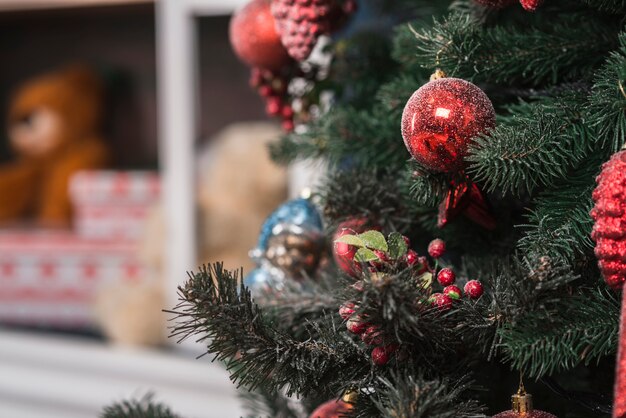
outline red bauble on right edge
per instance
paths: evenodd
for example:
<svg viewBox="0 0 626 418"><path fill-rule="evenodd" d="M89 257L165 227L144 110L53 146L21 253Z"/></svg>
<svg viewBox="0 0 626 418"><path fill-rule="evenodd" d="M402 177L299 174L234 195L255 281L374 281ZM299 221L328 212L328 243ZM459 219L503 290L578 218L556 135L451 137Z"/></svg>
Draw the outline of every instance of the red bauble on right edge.
<svg viewBox="0 0 626 418"><path fill-rule="evenodd" d="M463 169L466 153L473 138L495 127L495 113L492 103L483 91L475 85L462 79L445 77L431 81L415 91L406 104L402 116L402 135L406 146L410 153L420 164L434 171L454 173Z"/></svg>

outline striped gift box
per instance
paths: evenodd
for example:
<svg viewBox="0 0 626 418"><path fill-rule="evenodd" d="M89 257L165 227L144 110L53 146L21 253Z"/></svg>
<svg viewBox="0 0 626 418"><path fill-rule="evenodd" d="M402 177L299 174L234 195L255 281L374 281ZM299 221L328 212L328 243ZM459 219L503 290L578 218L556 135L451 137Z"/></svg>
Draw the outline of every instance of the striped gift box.
<svg viewBox="0 0 626 418"><path fill-rule="evenodd" d="M74 225L76 233L82 237L92 239L126 239L135 240L141 237L149 208L158 202L160 194L160 183L158 175L154 172L138 171L119 172L115 171L85 171L74 175L70 184L70 193L74 206Z"/></svg>
<svg viewBox="0 0 626 418"><path fill-rule="evenodd" d="M97 290L101 286L119 281L129 281L140 280L145 276L145 268L137 258L137 243L121 240L87 240L69 232L22 232L0 231L0 322L69 327L86 327L94 325L93 303Z"/></svg>

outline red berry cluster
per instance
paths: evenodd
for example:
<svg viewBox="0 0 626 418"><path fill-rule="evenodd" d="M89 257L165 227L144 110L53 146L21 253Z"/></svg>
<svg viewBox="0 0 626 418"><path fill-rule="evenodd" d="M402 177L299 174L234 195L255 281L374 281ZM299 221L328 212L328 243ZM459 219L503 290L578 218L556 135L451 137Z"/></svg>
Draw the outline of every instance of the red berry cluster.
<svg viewBox="0 0 626 418"><path fill-rule="evenodd" d="M460 288L455 285L456 275L454 271L450 268L441 268L436 275L438 283L443 287L443 293L433 293L429 299L430 303L443 311L450 310L453 306L453 302L462 298L463 294ZM480 281L476 280L469 280L464 287L465 294L471 299L477 299L481 297L484 291L483 287ZM445 254L446 249L445 242L440 239L435 239L429 244L428 249L429 255L437 260Z"/></svg>
<svg viewBox="0 0 626 418"><path fill-rule="evenodd" d="M389 340L379 326L368 323L366 319L361 315L356 313L357 306L352 302L345 302L339 309L339 314L346 322L346 327L348 331L356 335L359 335L363 343L374 347L371 353L372 360L375 365L380 366L387 364L394 352L397 351L398 345L387 342Z"/></svg>
<svg viewBox="0 0 626 418"><path fill-rule="evenodd" d="M292 106L284 101L287 97L287 90L290 79L279 72L257 68L251 69L250 86L256 89L260 96L264 98L266 103L266 112L268 116L277 117L282 119L282 127L287 132L293 131L294 127L294 112Z"/></svg>

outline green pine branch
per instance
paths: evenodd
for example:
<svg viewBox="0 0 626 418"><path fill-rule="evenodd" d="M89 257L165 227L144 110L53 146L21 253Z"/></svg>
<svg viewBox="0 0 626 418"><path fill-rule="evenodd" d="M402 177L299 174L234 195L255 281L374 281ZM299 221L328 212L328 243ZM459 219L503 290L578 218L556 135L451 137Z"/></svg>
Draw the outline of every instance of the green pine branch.
<svg viewBox="0 0 626 418"><path fill-rule="evenodd" d="M601 357L614 353L616 349L620 309L619 300L609 290L596 290L580 292L575 296L567 299L551 308L537 309L521 316L514 322L507 324L499 330L502 341L502 347L505 360L510 362L514 368L522 370L532 377L539 377L572 368L581 363L586 365L598 361Z"/></svg>
<svg viewBox="0 0 626 418"><path fill-rule="evenodd" d="M598 143L608 147L615 152L624 145L626 134L626 33L622 32L619 37L619 48L611 53L607 61L597 73L594 82L589 98L588 115L591 124L596 127L597 133L596 139Z"/></svg>
<svg viewBox="0 0 626 418"><path fill-rule="evenodd" d="M247 288L238 285L239 272L225 270L221 263L216 263L191 276L185 285L179 288L180 304L171 313L176 315L176 324L171 336L183 340L196 334L198 341L207 342L207 354L214 354L214 359L226 362L233 382L252 391L260 387L272 391L286 390L287 397L295 393L308 396L317 393L332 393L343 389L343 383L363 374L370 368L369 362L350 341L345 340L336 330L331 319L313 331L319 338L300 341L292 338L269 322L262 309L255 304Z"/></svg>
<svg viewBox="0 0 626 418"><path fill-rule="evenodd" d="M144 397L138 400L124 400L105 407L100 415L100 418L180 418L180 416L174 413L165 405L153 401L153 394L146 394Z"/></svg>
<svg viewBox="0 0 626 418"><path fill-rule="evenodd" d="M554 16L546 17L544 22L534 21L539 26L519 25L481 27L480 22L468 14L454 13L443 19L436 21L432 27L421 29L404 29L413 32L417 41L414 61L430 69L441 68L451 76L482 82L505 84L515 83L530 86L591 77L604 56L616 45L616 35L619 30L619 23L592 18L589 12L569 12L560 14L557 21Z"/></svg>
<svg viewBox="0 0 626 418"><path fill-rule="evenodd" d="M510 107L510 115L500 119L496 128L487 135L479 137L470 145L469 154L466 160L470 163L469 172L475 180L484 184L487 190L505 193L520 194L534 191L537 187L550 186L556 181L567 178L570 169L587 156L594 141L594 131L585 125L581 110L587 96L579 91L572 91L553 98L547 98L529 103L523 103Z"/></svg>
<svg viewBox="0 0 626 418"><path fill-rule="evenodd" d="M454 382L448 379L427 379L421 374L416 375L393 375L389 378L380 380L380 389L374 398L373 402L380 417L385 418L409 417L414 418L485 418L484 409L478 402L464 398L470 386L464 378Z"/></svg>

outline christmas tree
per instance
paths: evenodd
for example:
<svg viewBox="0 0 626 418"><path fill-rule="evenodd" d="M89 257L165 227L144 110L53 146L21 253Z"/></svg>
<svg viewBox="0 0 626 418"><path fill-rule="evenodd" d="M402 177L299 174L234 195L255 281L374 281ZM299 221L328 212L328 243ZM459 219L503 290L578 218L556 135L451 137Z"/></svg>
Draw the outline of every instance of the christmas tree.
<svg viewBox="0 0 626 418"><path fill-rule="evenodd" d="M432 0L345 1L253 0L256 10L240 11L230 29L235 49L253 68L251 83L267 101L267 112L282 118L287 134L269 151L279 165L312 158L328 162L328 173L309 201L299 201L269 219L260 239L261 268L245 280L236 266L210 265L192 274L180 291L181 304L173 310L178 321L172 336L204 339L209 358L224 362L234 383L245 393L252 416L287 417L321 416L458 418L491 416L509 409L513 392L514 409L498 416L549 417L596 417L611 416L621 304L618 288L623 281L625 251L620 252L620 218L626 203L615 190L625 182L596 189L596 179L606 161L624 145L626 129L626 0L458 0L451 3ZM298 205L318 205L322 221L309 212L303 221L294 220ZM254 19L260 7L274 24L256 28ZM316 45L331 64L312 63L311 48ZM617 162L603 176L619 177L624 170ZM534 411L519 381L534 395ZM614 416L620 416L618 390Z"/></svg>

